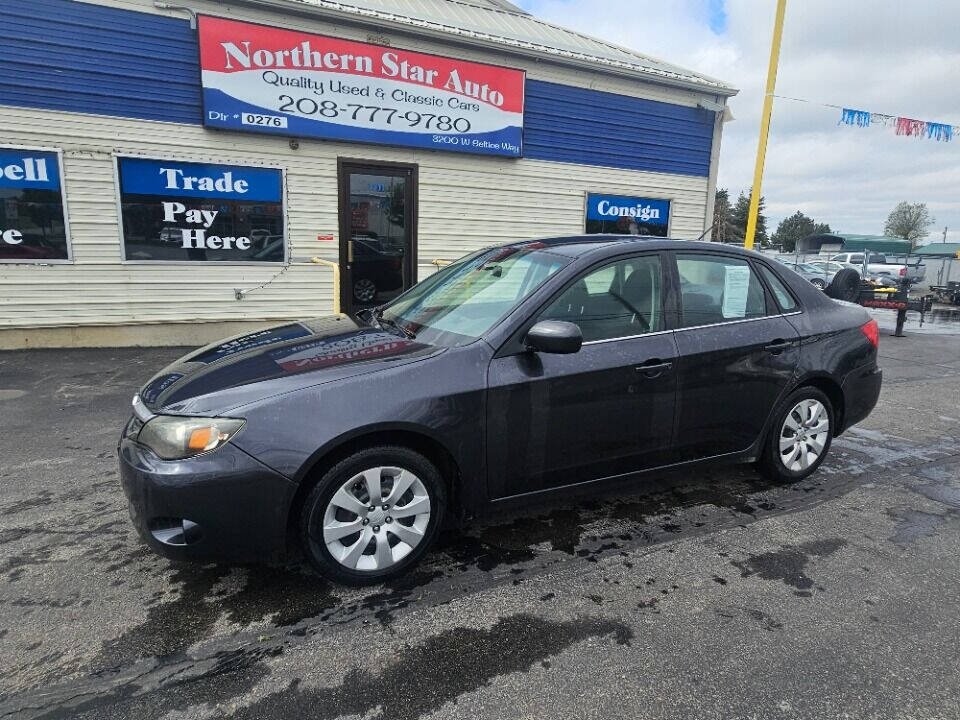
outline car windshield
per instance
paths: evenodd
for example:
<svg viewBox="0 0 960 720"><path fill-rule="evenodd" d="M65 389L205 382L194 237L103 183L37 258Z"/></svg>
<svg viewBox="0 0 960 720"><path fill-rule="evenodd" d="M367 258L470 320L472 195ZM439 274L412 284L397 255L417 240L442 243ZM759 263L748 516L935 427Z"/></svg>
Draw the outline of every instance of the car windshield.
<svg viewBox="0 0 960 720"><path fill-rule="evenodd" d="M570 258L549 252L542 243L534 243L485 249L463 258L416 285L382 309L380 317L388 323L394 323L407 333L413 333L424 342L453 346L465 344L476 339L493 326L540 286L548 278L570 262Z"/></svg>

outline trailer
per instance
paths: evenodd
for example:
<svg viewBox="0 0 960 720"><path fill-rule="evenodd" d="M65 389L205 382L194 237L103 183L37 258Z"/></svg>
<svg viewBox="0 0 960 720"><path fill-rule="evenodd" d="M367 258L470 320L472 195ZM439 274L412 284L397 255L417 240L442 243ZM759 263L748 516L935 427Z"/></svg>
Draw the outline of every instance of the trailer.
<svg viewBox="0 0 960 720"><path fill-rule="evenodd" d="M930 287L931 292L938 302L951 305L960 306L960 281L950 281L943 285L935 285Z"/></svg>
<svg viewBox="0 0 960 720"><path fill-rule="evenodd" d="M934 299L932 295L928 295L918 298L909 298L909 283L905 282L893 287L876 287L866 281L862 281L858 298L858 302L862 307L893 310L897 312L896 327L894 337L903 337L903 329L906 319L907 311L920 312L920 327L923 325L925 313L931 309Z"/></svg>

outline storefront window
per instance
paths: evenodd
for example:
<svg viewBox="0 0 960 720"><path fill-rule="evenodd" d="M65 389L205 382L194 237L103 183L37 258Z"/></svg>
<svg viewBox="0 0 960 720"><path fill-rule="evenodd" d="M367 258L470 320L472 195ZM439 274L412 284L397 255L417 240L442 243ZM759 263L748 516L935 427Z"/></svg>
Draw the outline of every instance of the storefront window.
<svg viewBox="0 0 960 720"><path fill-rule="evenodd" d="M279 169L190 163L121 157L118 161L125 260L133 261L283 262L286 254L282 192L282 173Z"/></svg>
<svg viewBox="0 0 960 720"><path fill-rule="evenodd" d="M670 206L669 200L599 194L590 193L587 197L586 230L587 234L605 233L643 235L666 237L668 233Z"/></svg>
<svg viewBox="0 0 960 720"><path fill-rule="evenodd" d="M70 256L64 200L62 191L59 154L53 151L7 148L0 147L0 262L41 262L70 260Z"/></svg>

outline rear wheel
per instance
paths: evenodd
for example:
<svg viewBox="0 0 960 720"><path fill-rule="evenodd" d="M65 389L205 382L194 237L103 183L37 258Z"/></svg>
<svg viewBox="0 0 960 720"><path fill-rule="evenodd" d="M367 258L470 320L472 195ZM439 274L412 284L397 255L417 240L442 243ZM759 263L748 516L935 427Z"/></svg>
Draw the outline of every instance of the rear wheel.
<svg viewBox="0 0 960 720"><path fill-rule="evenodd" d="M384 446L358 452L342 461L329 470L307 497L300 518L301 545L312 564L322 575L346 584L361 585L382 582L402 574L421 558L434 540L445 510L445 496L442 479L435 466L425 457L407 448Z"/></svg>
<svg viewBox="0 0 960 720"><path fill-rule="evenodd" d="M762 472L769 478L780 481L792 481L804 478L816 471L827 455L831 444L834 426L834 414L832 406L826 395L815 387L807 386L798 389L792 393L779 405L759 463Z"/></svg>

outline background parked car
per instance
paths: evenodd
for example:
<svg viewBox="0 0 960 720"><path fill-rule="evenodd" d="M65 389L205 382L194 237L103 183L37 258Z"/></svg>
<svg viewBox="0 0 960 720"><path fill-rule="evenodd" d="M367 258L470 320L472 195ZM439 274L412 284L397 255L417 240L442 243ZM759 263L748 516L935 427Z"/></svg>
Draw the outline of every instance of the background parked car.
<svg viewBox="0 0 960 720"><path fill-rule="evenodd" d="M399 290L403 285L403 261L404 251L402 247L387 246L381 239L361 233L354 233L352 237L353 249L352 273L353 295L356 301L362 305L370 305L377 302L381 292Z"/></svg>
<svg viewBox="0 0 960 720"><path fill-rule="evenodd" d="M829 284L838 272L846 268L857 270L854 266L834 261L818 259L806 260L807 264L822 271L827 282Z"/></svg>
<svg viewBox="0 0 960 720"><path fill-rule="evenodd" d="M824 290L829 284L832 277L819 268L803 262L797 262L793 257L778 257L777 260L801 276L819 289Z"/></svg>
<svg viewBox="0 0 960 720"><path fill-rule="evenodd" d="M863 267L865 255L862 251L858 253L842 253L831 256L830 261L850 264L867 277L873 276L878 277L884 276L889 278L894 282L905 280L911 283L917 283L925 277L926 267L920 258L896 258L904 262L892 262L893 258L889 258L884 254L870 252L864 273Z"/></svg>

